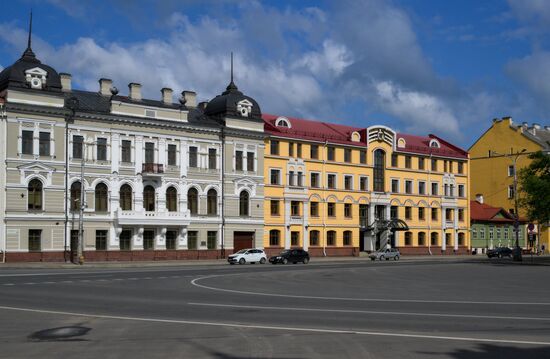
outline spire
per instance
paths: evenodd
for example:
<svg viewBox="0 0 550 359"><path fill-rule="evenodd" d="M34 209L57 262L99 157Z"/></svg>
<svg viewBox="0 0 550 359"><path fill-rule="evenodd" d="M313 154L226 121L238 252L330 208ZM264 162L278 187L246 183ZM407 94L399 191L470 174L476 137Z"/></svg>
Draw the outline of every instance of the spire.
<svg viewBox="0 0 550 359"><path fill-rule="evenodd" d="M27 47L22 56L22 58L24 58L27 60L32 60L36 59L36 57L31 47L32 37L32 11L31 9L30 16L29 27L28 38L28 42Z"/></svg>
<svg viewBox="0 0 550 359"><path fill-rule="evenodd" d="M233 80L233 52L231 52L231 63L230 84L227 86L226 91L227 92L237 91L238 89Z"/></svg>

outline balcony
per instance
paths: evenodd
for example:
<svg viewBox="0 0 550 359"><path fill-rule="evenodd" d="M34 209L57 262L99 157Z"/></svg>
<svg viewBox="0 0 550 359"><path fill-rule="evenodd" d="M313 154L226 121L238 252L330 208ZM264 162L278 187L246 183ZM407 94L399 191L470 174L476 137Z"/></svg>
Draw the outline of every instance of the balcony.
<svg viewBox="0 0 550 359"><path fill-rule="evenodd" d="M116 219L119 225L137 225L178 226L185 226L189 225L190 219L190 215L188 209L184 212L171 212L165 211L161 212L153 211L132 211L134 210L127 211L118 209L116 213Z"/></svg>
<svg viewBox="0 0 550 359"><path fill-rule="evenodd" d="M163 174L164 172L164 168L163 164L153 163L143 163L142 166L142 174Z"/></svg>

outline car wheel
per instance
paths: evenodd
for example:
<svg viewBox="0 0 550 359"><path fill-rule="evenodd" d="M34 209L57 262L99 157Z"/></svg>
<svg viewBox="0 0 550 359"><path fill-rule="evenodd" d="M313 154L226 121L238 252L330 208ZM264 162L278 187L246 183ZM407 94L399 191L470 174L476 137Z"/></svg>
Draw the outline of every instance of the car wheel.
<svg viewBox="0 0 550 359"><path fill-rule="evenodd" d="M282 261L282 264L287 264L288 262L288 261L285 257Z"/></svg>
<svg viewBox="0 0 550 359"><path fill-rule="evenodd" d="M234 265L235 263L234 262L230 262L230 265Z"/></svg>
<svg viewBox="0 0 550 359"><path fill-rule="evenodd" d="M242 265L246 263L244 262L246 262L244 258L242 258L239 260L239 264Z"/></svg>
<svg viewBox="0 0 550 359"><path fill-rule="evenodd" d="M498 258L502 258L502 254L499 253L498 256Z"/></svg>
<svg viewBox="0 0 550 359"><path fill-rule="evenodd" d="M381 261L385 259L385 256L381 255L383 256L380 256L380 259Z"/></svg>
<svg viewBox="0 0 550 359"><path fill-rule="evenodd" d="M395 256L394 259L395 260L399 260L399 256Z"/></svg>
<svg viewBox="0 0 550 359"><path fill-rule="evenodd" d="M303 264L308 264L309 262L309 257L308 259L307 257L303 259Z"/></svg>
<svg viewBox="0 0 550 359"><path fill-rule="evenodd" d="M260 260L260 264L265 264L266 263L266 259L265 258L261 258Z"/></svg>
<svg viewBox="0 0 550 359"><path fill-rule="evenodd" d="M375 258L371 258L371 261L375 261Z"/></svg>

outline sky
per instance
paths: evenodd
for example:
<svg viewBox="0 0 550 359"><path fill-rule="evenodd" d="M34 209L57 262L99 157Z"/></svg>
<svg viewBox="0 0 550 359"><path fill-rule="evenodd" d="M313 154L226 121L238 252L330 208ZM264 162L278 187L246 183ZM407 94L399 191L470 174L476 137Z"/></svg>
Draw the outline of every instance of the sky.
<svg viewBox="0 0 550 359"><path fill-rule="evenodd" d="M299 1L165 0L161 1L125 0L98 1L76 0L13 0L4 2L0 18L0 69L9 66L20 57L26 46L29 12L33 11L33 50L42 62L73 76L73 88L98 92L100 78L111 78L122 94L126 96L130 82L141 82L144 98L160 99L160 88L170 87L178 94L184 90L197 91L198 101L206 101L221 93L228 84L230 76L230 53L234 52L234 77L239 89L259 102L263 113L312 119L361 127L384 124L397 131L421 135L433 133L467 150L491 124L492 119L511 116L515 121L550 125L550 1L542 0L425 0Z"/></svg>

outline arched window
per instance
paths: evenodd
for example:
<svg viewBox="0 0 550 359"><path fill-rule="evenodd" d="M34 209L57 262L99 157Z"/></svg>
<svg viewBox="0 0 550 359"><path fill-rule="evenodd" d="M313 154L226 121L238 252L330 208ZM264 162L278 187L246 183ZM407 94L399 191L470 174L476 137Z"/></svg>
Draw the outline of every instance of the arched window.
<svg viewBox="0 0 550 359"><path fill-rule="evenodd" d="M426 236L425 232L419 232L418 235L418 246L425 246L426 244Z"/></svg>
<svg viewBox="0 0 550 359"><path fill-rule="evenodd" d="M103 183L100 183L96 186L95 191L95 211L98 212L106 212L108 209L108 190L107 185Z"/></svg>
<svg viewBox="0 0 550 359"><path fill-rule="evenodd" d="M70 190L70 207L71 211L78 211L80 207L81 193L81 183L77 181L72 184Z"/></svg>
<svg viewBox="0 0 550 359"><path fill-rule="evenodd" d="M278 230L270 230L269 235L269 242L270 246L279 246L280 235L280 231Z"/></svg>
<svg viewBox="0 0 550 359"><path fill-rule="evenodd" d="M327 232L327 246L335 246L336 244L336 231L332 231L332 230Z"/></svg>
<svg viewBox="0 0 550 359"><path fill-rule="evenodd" d="M133 193L131 186L127 184L123 184L120 188L120 208L123 210L132 210L132 191Z"/></svg>
<svg viewBox="0 0 550 359"><path fill-rule="evenodd" d="M41 181L37 179L34 179L29 182L28 187L28 210L42 210L42 191L43 187Z"/></svg>
<svg viewBox="0 0 550 359"><path fill-rule="evenodd" d="M310 246L318 246L319 244L319 231L317 230L312 230L310 233L309 238Z"/></svg>
<svg viewBox="0 0 550 359"><path fill-rule="evenodd" d="M177 210L177 189L172 186L170 186L166 191L166 206L168 211L171 212L176 212Z"/></svg>
<svg viewBox="0 0 550 359"><path fill-rule="evenodd" d="M196 188L190 188L188 191L187 197L187 201L188 209L192 215L196 215L198 212L198 192Z"/></svg>
<svg viewBox="0 0 550 359"><path fill-rule="evenodd" d="M438 233L436 232L432 232L431 235L431 245L436 246L438 245Z"/></svg>
<svg viewBox="0 0 550 359"><path fill-rule="evenodd" d="M344 231L343 236L343 245L346 246L350 246L352 243L352 231Z"/></svg>
<svg viewBox="0 0 550 359"><path fill-rule="evenodd" d="M405 231L405 238L404 245L407 246L411 246L412 244L412 232L407 231L406 233Z"/></svg>
<svg viewBox="0 0 550 359"><path fill-rule="evenodd" d="M239 212L240 216L249 216L249 195L247 191L243 191L240 193L239 200Z"/></svg>
<svg viewBox="0 0 550 359"><path fill-rule="evenodd" d="M374 160L373 183L373 188L375 192L384 192L385 182L385 153L382 149L377 149L374 153Z"/></svg>
<svg viewBox="0 0 550 359"><path fill-rule="evenodd" d="M155 211L155 189L151 185L147 185L144 189L143 194L143 205L145 210L148 211Z"/></svg>
<svg viewBox="0 0 550 359"><path fill-rule="evenodd" d="M217 192L216 190L212 188L207 193L207 214L210 215L216 215L217 213Z"/></svg>

